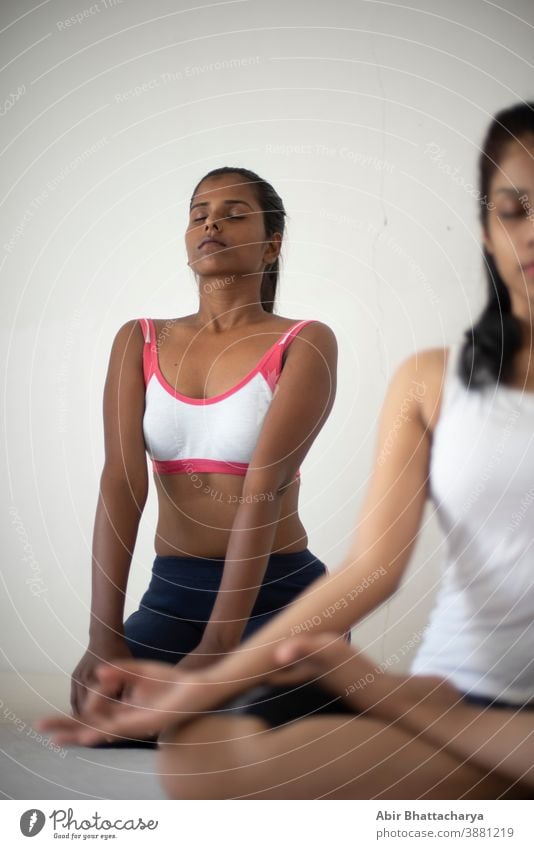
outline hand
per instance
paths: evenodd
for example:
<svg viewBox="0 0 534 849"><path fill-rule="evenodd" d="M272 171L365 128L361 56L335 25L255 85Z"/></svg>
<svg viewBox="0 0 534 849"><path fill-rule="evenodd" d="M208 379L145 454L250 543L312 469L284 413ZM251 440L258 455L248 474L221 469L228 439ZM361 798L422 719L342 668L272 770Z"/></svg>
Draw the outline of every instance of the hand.
<svg viewBox="0 0 534 849"><path fill-rule="evenodd" d="M283 686L307 682L312 682L328 690L334 695L342 697L344 701L358 712L371 711L379 713L377 706L381 704L395 689L399 679L395 676L382 674L365 655L357 651L346 642L345 636L334 632L324 632L320 634L288 638L274 649L274 662L285 667L270 674L268 680L270 684Z"/></svg>
<svg viewBox="0 0 534 849"><path fill-rule="evenodd" d="M198 676L189 678L181 673L172 665L160 662L135 660L123 661L119 659L108 665L101 665L94 670L98 685L87 696L82 714L76 717L58 716L47 717L35 723L38 729L51 732L57 744L69 744L90 745L119 737L139 738L154 737L164 729L176 721L177 715L173 705L177 699L177 690L194 683L199 684ZM118 702L115 696L118 691L122 692L122 700Z"/></svg>
<svg viewBox="0 0 534 849"><path fill-rule="evenodd" d="M273 672L268 678L269 684L282 686L308 682L312 682L338 696L357 713L364 713L368 711L382 718L392 719L391 715L383 716L391 713L391 695L398 691L398 683L401 679L396 676L383 674L367 657L350 646L346 641L345 636L332 632L324 632L320 634L288 638L274 649L274 662L286 667ZM399 701L394 699L394 711L399 707Z"/></svg>
<svg viewBox="0 0 534 849"><path fill-rule="evenodd" d="M81 714L89 692L96 685L95 671L96 667L103 662L113 659L131 659L132 655L123 637L119 635L106 638L96 641L90 641L88 648L72 673L71 682L71 693L70 700L72 711L75 716ZM120 690L116 690L114 697L120 698Z"/></svg>
<svg viewBox="0 0 534 849"><path fill-rule="evenodd" d="M363 713L367 711L389 722L401 722L411 709L426 704L445 710L455 706L461 699L461 694L445 679L427 676L396 675L384 672L362 653L356 651L335 633L323 633L319 635L288 638L275 649L274 658L276 662L287 665L285 669L273 673L269 678L270 684L289 684L312 680L344 699L346 703Z"/></svg>
<svg viewBox="0 0 534 849"><path fill-rule="evenodd" d="M301 636L288 638L274 649L274 662L282 667L268 675L267 679L270 684L277 686L281 686L313 681L321 685L327 686L327 679L339 695L336 683L340 676L335 674L338 668L352 661L357 655L355 651L349 647L344 636L334 632L324 632L318 635Z"/></svg>

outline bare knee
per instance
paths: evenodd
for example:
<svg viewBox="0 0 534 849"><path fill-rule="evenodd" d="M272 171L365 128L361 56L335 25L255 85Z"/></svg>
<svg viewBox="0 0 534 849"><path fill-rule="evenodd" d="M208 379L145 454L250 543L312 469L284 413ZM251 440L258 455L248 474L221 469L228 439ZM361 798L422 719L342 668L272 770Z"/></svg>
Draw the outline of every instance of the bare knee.
<svg viewBox="0 0 534 849"><path fill-rule="evenodd" d="M217 782L217 776L211 772L209 751L215 744L208 744L204 738L203 720L198 720L183 727L170 727L158 739L157 769L161 783L168 798L173 799L219 799L225 796L220 794L225 782Z"/></svg>
<svg viewBox="0 0 534 849"><path fill-rule="evenodd" d="M169 799L230 799L243 794L246 784L245 773L249 773L254 761L254 735L266 728L261 721L253 719L222 719L214 717L206 717L179 727L170 727L160 736L157 757L157 769L164 791Z"/></svg>

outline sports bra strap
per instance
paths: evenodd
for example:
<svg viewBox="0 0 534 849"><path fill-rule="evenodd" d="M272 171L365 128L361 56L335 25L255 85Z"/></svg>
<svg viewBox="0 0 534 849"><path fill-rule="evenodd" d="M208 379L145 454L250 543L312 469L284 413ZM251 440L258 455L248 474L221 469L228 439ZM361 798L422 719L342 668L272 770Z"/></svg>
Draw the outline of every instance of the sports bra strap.
<svg viewBox="0 0 534 849"><path fill-rule="evenodd" d="M278 345L282 346L284 351L293 339L300 331L304 326L315 321L314 319L309 319L307 320L303 320L297 323L290 328L283 337L279 340Z"/></svg>
<svg viewBox="0 0 534 849"><path fill-rule="evenodd" d="M148 319L144 318L140 318L139 321L140 322L144 338L145 344L151 342L151 334L150 323Z"/></svg>
<svg viewBox="0 0 534 849"><path fill-rule="evenodd" d="M463 394L465 388L460 379L458 372L461 350L463 346L463 340L450 345L441 393L440 411L439 416L441 418L448 406L459 393Z"/></svg>
<svg viewBox="0 0 534 849"><path fill-rule="evenodd" d="M157 362L157 354L156 345L152 343L152 329L154 326L151 319L141 318L139 321L144 336L143 359L143 370L145 385L146 387L152 375L156 370Z"/></svg>
<svg viewBox="0 0 534 849"><path fill-rule="evenodd" d="M295 337L304 326L314 321L313 319L299 321L291 327L273 347L272 352L261 369L265 376L269 375L269 383L276 382L281 371L282 359L284 353ZM152 375L157 371L157 351L155 326L152 319L143 318L139 319L145 343L143 350L143 371L146 387ZM274 374L272 370L274 364Z"/></svg>
<svg viewBox="0 0 534 849"><path fill-rule="evenodd" d="M273 392L282 370L283 357L287 349L295 337L305 325L315 320L311 319L301 321L292 326L273 346L267 353L266 357L261 362L260 370L271 389Z"/></svg>

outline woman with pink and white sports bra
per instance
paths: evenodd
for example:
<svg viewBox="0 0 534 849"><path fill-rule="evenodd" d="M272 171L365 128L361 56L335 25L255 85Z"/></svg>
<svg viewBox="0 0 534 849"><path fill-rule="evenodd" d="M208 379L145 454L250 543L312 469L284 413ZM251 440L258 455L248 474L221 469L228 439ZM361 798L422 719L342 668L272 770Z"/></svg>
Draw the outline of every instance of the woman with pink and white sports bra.
<svg viewBox="0 0 534 849"><path fill-rule="evenodd" d="M169 320L144 317L124 323L113 342L104 395L105 458L94 530L92 599L89 646L73 674L71 702L74 714L80 714L97 663L113 658L148 658L192 668L205 666L240 643L327 571L308 548L308 537L297 512L301 464L329 414L335 397L337 349L334 333L321 321L288 319L273 313L285 212L282 201L273 188L254 173L240 168L220 168L205 175L193 192L185 240L189 264L198 282L199 304L197 313ZM126 586L139 525L148 494L147 452L151 462L158 501L158 517L151 582L137 610L123 622Z"/></svg>

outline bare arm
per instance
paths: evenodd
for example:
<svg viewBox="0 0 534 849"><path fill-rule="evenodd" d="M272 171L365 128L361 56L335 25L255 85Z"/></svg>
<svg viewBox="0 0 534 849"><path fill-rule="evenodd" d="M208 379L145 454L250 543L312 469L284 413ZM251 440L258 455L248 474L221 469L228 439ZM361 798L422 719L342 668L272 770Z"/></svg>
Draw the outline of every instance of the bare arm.
<svg viewBox="0 0 534 849"><path fill-rule="evenodd" d="M428 358L420 354L404 362L393 376L382 410L372 476L352 545L342 567L333 574L321 578L258 632L218 662L203 670L198 679L209 687L188 688L189 696L178 686L176 694L177 708L189 701L199 710L210 709L217 702L233 696L264 679L275 668L274 649L278 642L312 628L315 633L334 629L341 634L378 606L396 590L402 578L417 538L427 494L431 439L422 408L422 400L427 390Z"/></svg>
<svg viewBox="0 0 534 849"><path fill-rule="evenodd" d="M88 650L74 671L71 692L71 701L74 712L79 712L89 683L92 679L94 667L100 660L115 656L130 656L123 638L123 619L125 591L140 519L148 493L148 481L142 425L144 406L144 384L142 370L142 352L143 338L137 321L130 321L120 328L113 343L105 386L103 404L105 455L105 464L102 472L93 535L92 566L92 593Z"/></svg>
<svg viewBox="0 0 534 849"><path fill-rule="evenodd" d="M289 665L272 683L294 683L311 680L340 696L358 712L369 713L388 724L393 723L413 735L424 738L438 748L448 750L457 760L469 761L487 771L495 770L512 779L534 787L534 710L518 710L477 706L467 703L460 692L445 680L435 676L394 675L380 670L363 654L346 645L332 633L319 636L306 636L286 641L275 651L278 662Z"/></svg>
<svg viewBox="0 0 534 849"><path fill-rule="evenodd" d="M166 683L150 711L122 705L120 719L114 706L107 730L126 733L152 727L161 729L172 723L184 722L270 677L281 666L275 655L278 646L288 638L309 630L308 623L312 623L312 634L333 630L342 633L389 597L399 585L416 541L426 498L430 453L430 435L421 407L421 398L425 391L425 377L418 365L423 357L409 359L399 368L391 382L381 416L374 469L352 545L341 569L316 581L300 596L252 637L211 666L194 673L175 668L171 679L165 678ZM136 660L106 670L108 688L122 681L138 681L150 694L151 681L146 681L147 666ZM105 699L95 695L93 707L95 715L109 708ZM371 575L378 576L370 583Z"/></svg>
<svg viewBox="0 0 534 849"><path fill-rule="evenodd" d="M288 348L286 360L249 466L242 493L243 499L237 511L229 541L220 589L198 652L227 651L237 646L255 603L268 563L279 518L284 491L294 480L299 467L329 415L335 398L337 357L337 346L334 334L325 324L314 322L303 329Z"/></svg>
<svg viewBox="0 0 534 849"><path fill-rule="evenodd" d="M448 708L434 700L422 701L416 696L411 705L402 705L402 712L396 721L400 726L427 739L436 745L445 748L459 758L471 761L489 771L494 769L513 779L520 780L534 788L534 710L517 711L499 708L482 708L459 701L452 707Z"/></svg>

